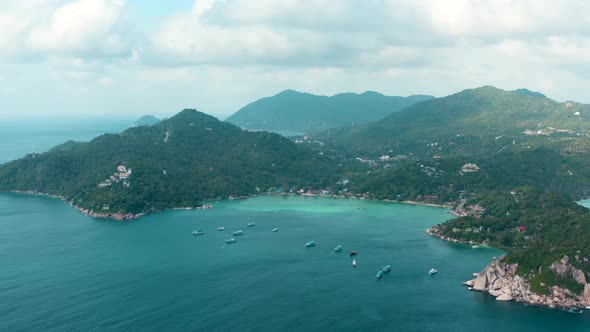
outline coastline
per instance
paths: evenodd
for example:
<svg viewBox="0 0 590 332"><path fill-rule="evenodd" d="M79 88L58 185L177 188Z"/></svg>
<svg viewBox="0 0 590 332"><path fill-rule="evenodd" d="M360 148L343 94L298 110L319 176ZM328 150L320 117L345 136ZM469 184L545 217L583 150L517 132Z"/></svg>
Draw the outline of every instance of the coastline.
<svg viewBox="0 0 590 332"><path fill-rule="evenodd" d="M523 278L516 274L518 264L508 264L501 261L505 256L498 258L494 257L491 263L486 266L481 272L472 274L476 278L462 283L470 290L483 292L495 297L497 301L512 301L551 309L572 310L579 311L590 305L590 295L586 298L587 292L590 294L590 284L585 286L589 291L585 290L583 295L578 296L565 289L553 286L549 295L536 294L530 290L530 284ZM98 213L75 205L64 196L33 191L10 191L10 193L57 198L67 203L79 212L93 218L110 219L118 221L128 221L140 218L149 214L162 211L157 210L141 213ZM378 201L443 208L448 208L448 206L436 204L405 201L369 199L362 197L352 197L332 195L312 195L320 197L354 199ZM426 234L448 242L471 245L479 245L490 246L485 242L479 243L471 241L463 241L441 235L439 225L435 225L425 230ZM211 208L211 204L204 204L199 207L173 207L168 210L182 210L205 209ZM268 193L261 195L270 196L313 196L287 193L274 194ZM241 196L240 199L245 199L258 196L259 195Z"/></svg>
<svg viewBox="0 0 590 332"><path fill-rule="evenodd" d="M498 301L512 301L523 304L551 309L558 309L572 312L579 313L590 305L590 284L587 284L582 295L575 294L566 289L555 286L549 287L550 291L548 295L538 294L530 290L531 286L524 278L517 274L518 264L510 264L503 262L505 255L499 258L494 257L490 263L479 273L473 273L473 279L461 283L471 291L477 291L489 294L494 297ZM435 237L444 241L455 243L473 245L478 244L489 246L489 243L478 243L471 241L463 241L441 235L439 225L433 225L425 231L427 235Z"/></svg>
<svg viewBox="0 0 590 332"><path fill-rule="evenodd" d="M153 213L161 212L167 210L195 210L212 208L212 205L207 203L211 200L205 200L201 206L193 207L172 207L162 210L155 210L138 213L114 212L97 212L83 208L74 204L74 202L61 195L39 192L31 190L27 191L17 190L4 192L8 193L13 193L37 196L42 196L60 199L81 213L94 218L111 219L118 221L128 221L138 219ZM230 195L222 200L227 200L246 199L259 196L287 196L320 197L342 199L364 200L380 202L404 204L433 207L438 208L450 208L450 206L438 204L413 201L409 200L401 201L389 199L378 199L367 197L348 196L338 195L334 195L287 193L263 193L261 194L253 194L236 198Z"/></svg>

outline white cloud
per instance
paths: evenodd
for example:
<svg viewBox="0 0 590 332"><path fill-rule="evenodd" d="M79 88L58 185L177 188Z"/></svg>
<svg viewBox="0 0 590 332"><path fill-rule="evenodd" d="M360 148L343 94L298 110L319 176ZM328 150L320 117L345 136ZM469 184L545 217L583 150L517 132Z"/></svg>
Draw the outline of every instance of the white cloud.
<svg viewBox="0 0 590 332"><path fill-rule="evenodd" d="M444 95L466 88L490 84L509 89L524 87L536 89L556 98L589 101L584 89L590 82L590 2L583 0L415 0L195 0L192 6L165 17L154 17L153 13L173 0L154 0L148 21L132 10L141 10L142 0L54 0L0 0L0 70L0 88L5 87L4 91L28 91L32 85L43 95L42 86L52 85L53 99L68 100L71 94L79 93L80 105L90 105L94 99L111 105L109 109L116 113L116 103L155 113L196 106L206 111L227 114L255 99L289 88L324 94L351 91L375 90L398 95L417 93ZM14 93L14 100L23 99L26 93ZM2 109L8 95L4 93L0 103ZM8 88L10 77L17 86ZM228 90L234 98L226 98Z"/></svg>
<svg viewBox="0 0 590 332"><path fill-rule="evenodd" d="M125 38L122 18L125 6L125 0L81 0L73 1L43 0L20 0L5 8L0 13L0 56L16 58L27 57L44 59L51 55L96 57L105 56L121 56L130 54L130 41Z"/></svg>

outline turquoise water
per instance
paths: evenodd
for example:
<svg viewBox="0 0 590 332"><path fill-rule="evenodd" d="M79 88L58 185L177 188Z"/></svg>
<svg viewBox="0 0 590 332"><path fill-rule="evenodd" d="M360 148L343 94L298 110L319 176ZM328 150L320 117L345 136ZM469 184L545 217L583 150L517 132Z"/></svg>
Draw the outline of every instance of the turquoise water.
<svg viewBox="0 0 590 332"><path fill-rule="evenodd" d="M97 136L106 133L117 133L122 131L127 128L132 124L133 120L129 119L116 119L103 118L99 119L37 119L29 121L21 120L0 121L0 164L12 160L20 158L32 152L41 153L46 151L56 145L61 144L69 140L82 141L89 141Z"/></svg>
<svg viewBox="0 0 590 332"><path fill-rule="evenodd" d="M0 201L0 331L87 331L98 330L121 331L261 331L331 331L590 331L590 314L573 314L495 301L484 294L466 291L460 283L484 267L491 258L502 253L492 248L471 249L467 246L451 244L425 236L424 231L429 225L443 221L449 216L440 208L363 201L292 197L266 197L217 203L211 210L163 212L132 222L95 220L78 213L58 199L2 193ZM243 230L246 235L237 238L237 243L226 246L224 240L235 230ZM393 270L377 282L375 273L387 263ZM352 269L349 250L358 250L358 267ZM431 278L426 272L433 266L440 272ZM191 236L193 229L205 230L204 236ZM334 253L333 248L340 243L344 248L343 253ZM304 243L314 240L317 247L305 248ZM247 222L256 222L256 227L246 228ZM226 226L226 232L217 232L218 226Z"/></svg>

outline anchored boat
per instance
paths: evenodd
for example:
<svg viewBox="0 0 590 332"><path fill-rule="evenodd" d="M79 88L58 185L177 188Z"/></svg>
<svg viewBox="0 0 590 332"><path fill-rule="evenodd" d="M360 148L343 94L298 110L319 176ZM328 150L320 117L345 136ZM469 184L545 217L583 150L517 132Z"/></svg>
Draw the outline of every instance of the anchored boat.
<svg viewBox="0 0 590 332"><path fill-rule="evenodd" d="M274 228L273 227L272 232L278 232L278 228Z"/></svg>
<svg viewBox="0 0 590 332"><path fill-rule="evenodd" d="M356 256L358 253L357 251L351 251L350 253L350 257Z"/></svg>
<svg viewBox="0 0 590 332"><path fill-rule="evenodd" d="M229 238L231 239L227 239L226 238L225 243L230 244L234 243L237 241L233 238Z"/></svg>
<svg viewBox="0 0 590 332"><path fill-rule="evenodd" d="M335 252L339 252L342 251L342 245L339 245L335 247L334 250Z"/></svg>
<svg viewBox="0 0 590 332"><path fill-rule="evenodd" d="M316 245L315 242L316 241L310 241L306 243L305 246L306 247L312 247Z"/></svg>
<svg viewBox="0 0 590 332"><path fill-rule="evenodd" d="M356 260L353 259L352 262L352 266L355 267L357 266L357 264Z"/></svg>
<svg viewBox="0 0 590 332"><path fill-rule="evenodd" d="M433 268L432 267L428 273L429 275L433 275L437 273L438 271L435 269Z"/></svg>
<svg viewBox="0 0 590 332"><path fill-rule="evenodd" d="M203 235L204 233L204 232L200 230L195 230L197 231L193 231L192 234L193 235Z"/></svg>
<svg viewBox="0 0 590 332"><path fill-rule="evenodd" d="M243 231L239 230L240 231L234 231L233 234L234 236L238 236L243 235Z"/></svg>
<svg viewBox="0 0 590 332"><path fill-rule="evenodd" d="M224 231L225 229L225 227L218 227L217 230L220 231Z"/></svg>
<svg viewBox="0 0 590 332"><path fill-rule="evenodd" d="M381 270L377 272L376 277L377 279L381 279L379 278L383 277L384 274L382 270Z"/></svg>
<svg viewBox="0 0 590 332"><path fill-rule="evenodd" d="M256 224L253 222L251 222L246 225L249 227L254 227Z"/></svg>
<svg viewBox="0 0 590 332"><path fill-rule="evenodd" d="M387 265L381 270L385 273L387 273L391 271L391 266L389 265Z"/></svg>

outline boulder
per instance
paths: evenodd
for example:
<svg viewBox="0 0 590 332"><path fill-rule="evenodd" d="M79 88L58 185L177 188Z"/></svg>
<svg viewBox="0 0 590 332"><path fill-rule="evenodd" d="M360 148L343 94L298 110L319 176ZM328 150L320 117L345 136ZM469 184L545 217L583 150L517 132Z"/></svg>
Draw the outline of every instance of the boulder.
<svg viewBox="0 0 590 332"><path fill-rule="evenodd" d="M588 306L590 306L590 284L586 284L584 288L584 289L582 297L582 301Z"/></svg>
<svg viewBox="0 0 590 332"><path fill-rule="evenodd" d="M474 285L474 280L469 280L462 283L462 284L467 286L469 287L473 287Z"/></svg>
<svg viewBox="0 0 590 332"><path fill-rule="evenodd" d="M513 298L509 295L504 293L505 294L499 295L501 296L496 297L496 301L512 301Z"/></svg>
<svg viewBox="0 0 590 332"><path fill-rule="evenodd" d="M473 281L473 289L479 291L485 291L487 288L487 278L485 273L483 273L475 279Z"/></svg>
<svg viewBox="0 0 590 332"><path fill-rule="evenodd" d="M579 283L585 285L587 284L587 282L583 271L576 269L574 269L572 275L574 280Z"/></svg>
<svg viewBox="0 0 590 332"><path fill-rule="evenodd" d="M567 273L568 275L569 267L568 265L555 261L557 262L552 263L550 267L550 269L558 275L565 276ZM564 259L561 260L564 261Z"/></svg>
<svg viewBox="0 0 590 332"><path fill-rule="evenodd" d="M565 265L567 265L569 261L569 257L566 255L564 255L561 259L561 263Z"/></svg>
<svg viewBox="0 0 590 332"><path fill-rule="evenodd" d="M512 290L507 286L504 286L500 291L505 294L511 295L512 294Z"/></svg>

